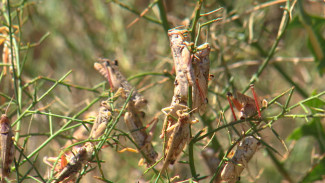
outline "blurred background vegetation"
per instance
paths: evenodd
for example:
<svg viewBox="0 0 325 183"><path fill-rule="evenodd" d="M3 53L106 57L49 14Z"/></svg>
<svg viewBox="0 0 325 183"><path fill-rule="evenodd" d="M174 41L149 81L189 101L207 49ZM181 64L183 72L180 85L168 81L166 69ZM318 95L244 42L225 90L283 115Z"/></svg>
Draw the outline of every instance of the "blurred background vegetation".
<svg viewBox="0 0 325 183"><path fill-rule="evenodd" d="M41 181L40 174L46 180L49 167L42 162L43 156L58 156L60 150L78 126L54 136L52 135L68 121L64 117L71 117L78 114L77 119L82 120L90 112L98 110L99 102L91 103L96 99L106 100L109 86L92 66L97 57L104 57L118 60L121 70L127 78L142 73L153 72L163 74L137 77L131 81L150 102L146 111L146 120L150 121L161 109L170 105L173 88L173 80L163 76L164 72L172 72L173 64L166 29L193 24L198 1L143 0L121 1L86 0L52 1L48 0L30 1L10 0L10 16L8 16L8 1L3 0L0 5L1 10L0 19L2 27L16 26L12 39L17 41L14 55L19 65L21 75L14 80L11 74L4 75L4 68L8 66L2 58L0 84L1 110L3 114L12 96L15 101L9 109L8 114L12 119L13 127L19 134L18 144L23 148L23 153L26 157L36 149L41 149L30 158L34 165L26 163L19 167L17 173L12 173L12 178L28 182ZM308 182L324 180L325 170L324 91L325 17L325 1L309 0L291 1L279 0L271 1L251 0L215 1L207 0L202 2L200 13L203 14L220 8L220 10L200 18L197 25L219 18L220 20L203 27L198 38L200 44L207 42L213 47L210 56L211 65L210 72L214 77L209 83L209 105L206 114L200 117L201 122L192 126L193 134L206 127L210 131L233 120L226 98L227 91L242 91L253 82L260 98L269 101L295 86L289 105L285 107L289 92L277 99L277 103L262 111L266 121L274 120L270 128L264 129L262 137L265 142L276 150L276 152L264 147L260 149L249 163L249 169L242 174L241 182ZM156 174L152 171L144 175L145 167L139 167L137 163L141 155L129 152L118 153L116 148L107 147L101 150L102 167L106 179L116 182L153 181ZM208 145L208 137L194 145L196 171L201 177L211 175L200 154L206 144L217 152L224 154L231 144L229 128L217 132ZM188 164L176 164L173 170L173 175L181 174L180 180L187 179L192 177ZM160 115L153 142L156 150L162 155L162 141L159 137L164 115ZM5 29L1 33L1 55L5 54L4 47L10 36ZM101 176L97 170L81 178L82 182L94 181L94 176ZM71 74L48 93L49 88L71 70ZM18 164L26 158L17 152L16 157ZM125 129L125 124L121 120L116 128ZM187 148L181 160L188 161ZM133 146L121 138L121 144ZM49 137L53 137L49 142L41 146ZM58 117L50 117L49 113L58 114ZM149 11L143 16L139 16L144 10ZM289 116L282 115L275 117L283 111ZM210 177L200 181L205 182L210 181ZM80 124L77 120L70 125ZM45 93L45 98L38 100ZM163 18L169 20L167 25ZM282 20L288 18L286 22Z"/></svg>

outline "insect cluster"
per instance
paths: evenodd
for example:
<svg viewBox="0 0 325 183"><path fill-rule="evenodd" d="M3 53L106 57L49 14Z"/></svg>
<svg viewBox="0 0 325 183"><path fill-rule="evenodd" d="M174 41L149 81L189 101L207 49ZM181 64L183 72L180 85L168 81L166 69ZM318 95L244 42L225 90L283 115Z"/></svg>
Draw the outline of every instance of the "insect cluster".
<svg viewBox="0 0 325 183"><path fill-rule="evenodd" d="M186 30L171 29L168 33L175 71L174 90L171 105L161 110L165 115L162 129L160 137L163 141L162 164L157 159L159 155L155 149L152 140L158 119L156 117L153 121L152 129L147 131L144 124L145 108L148 102L127 80L123 74L119 71L118 62L103 58L98 59L93 66L97 71L107 79L111 89L116 94L107 100L101 102L96 119L94 121L91 130L86 130L91 126L82 126L75 132L72 144L67 142L64 147L65 151L61 153L58 157L45 157L44 162L53 168L50 177L50 182L74 182L81 173L84 168L89 165L96 154L101 147L100 142L107 141L106 134L108 128L112 127L112 122L115 117L114 112L119 110L114 109L113 103L114 99L121 98L125 106L120 112L124 117L125 126L130 134L130 139L137 149L125 148L118 152L130 151L139 152L143 157L139 164L145 163L147 167L160 169L160 174L168 173L169 167L175 163L191 139L191 125L200 121L193 116L205 113L207 102L208 87L210 64L209 56L211 48L208 43L197 46L187 41L188 38ZM242 136L242 140L238 142L232 157L228 158L227 162L218 170L219 163L221 162L214 154L207 150L202 151L202 155L206 161L210 169L212 174L219 172L216 179L216 182L223 180L229 182L236 182L259 146L259 137L247 136ZM8 177L10 168L14 155L13 134L11 130L8 117L2 114L0 126L1 136L2 179ZM234 97L231 93L228 93L228 99L233 112L232 102L240 112L240 119L246 119L254 116L258 113L260 119L260 103L252 87L254 99L237 92ZM242 135L247 131L242 129ZM235 113L233 111L234 118L237 120Z"/></svg>

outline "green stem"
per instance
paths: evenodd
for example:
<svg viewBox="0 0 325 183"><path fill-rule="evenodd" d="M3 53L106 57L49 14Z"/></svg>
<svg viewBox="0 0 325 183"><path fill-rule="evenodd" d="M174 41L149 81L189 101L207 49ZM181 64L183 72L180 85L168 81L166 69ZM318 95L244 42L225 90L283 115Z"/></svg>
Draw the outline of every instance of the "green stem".
<svg viewBox="0 0 325 183"><path fill-rule="evenodd" d="M12 68L13 76L13 80L15 97L17 101L18 110L17 111L17 116L20 116L21 111L22 107L22 96L21 81L17 74L18 73L20 73L19 53L19 49L16 43L16 41L14 41L12 27L11 14L10 5L10 1L8 0L7 1L8 20L9 26L10 48L10 52L12 60L11 64L13 69ZM16 130L17 132L15 136L16 139L19 139L19 137L21 126L21 120L19 120L16 126ZM15 56L14 54L15 52ZM15 62L16 60L16 64Z"/></svg>
<svg viewBox="0 0 325 183"><path fill-rule="evenodd" d="M31 153L29 154L27 158L30 159L32 157L42 149L53 139L57 136L63 131L65 130L65 128L69 126L74 120L70 120L66 123L57 131L45 141L36 149ZM74 119L78 117L85 111L89 109L92 105L100 100L100 98L96 98L87 106L71 118ZM20 164L20 166L26 162L26 160L23 160Z"/></svg>
<svg viewBox="0 0 325 183"><path fill-rule="evenodd" d="M173 80L175 79L175 77L168 73L162 73L150 72L146 72L148 73L143 73L137 74L132 76L127 79L129 81L133 80L137 78L142 78L140 77L149 76L147 75L152 76L162 76L167 77Z"/></svg>
<svg viewBox="0 0 325 183"><path fill-rule="evenodd" d="M118 5L139 16L141 15L141 13L135 10L127 5L123 3L118 0L113 0L111 1ZM161 25L162 23L159 21L149 16L143 15L145 16L141 16L145 19L153 23Z"/></svg>
<svg viewBox="0 0 325 183"><path fill-rule="evenodd" d="M203 0L197 0L196 8L195 12L196 11L194 18L192 21L192 26L190 30L191 32L191 39L194 39L196 34L196 29L197 23L200 17L200 12Z"/></svg>
<svg viewBox="0 0 325 183"><path fill-rule="evenodd" d="M78 89L83 90L91 91L96 93L100 93L94 88L89 88L73 84L64 82L65 81L60 81L58 84L69 87ZM24 85L23 88L25 88L38 81L39 80L43 80L55 83L56 82L58 82L54 79L53 79L41 76L39 76L35 78L29 82Z"/></svg>
<svg viewBox="0 0 325 183"><path fill-rule="evenodd" d="M101 149L102 147L109 137L110 134L115 127L117 123L118 123L120 118L124 112L128 103L132 96L132 94L134 91L134 89L132 89L122 108L120 111L120 112L113 123L107 131L106 133L105 131L105 136L102 141L98 144L97 149Z"/></svg>
<svg viewBox="0 0 325 183"><path fill-rule="evenodd" d="M163 0L158 0L157 4L158 6L160 17L162 24L163 27L165 31L166 35L167 35L169 28L169 26L167 18L166 11Z"/></svg>
<svg viewBox="0 0 325 183"><path fill-rule="evenodd" d="M322 92L316 95L310 97L297 103L293 105L288 108L287 107L287 111L289 111L298 106L299 106L304 103L310 100L312 100L318 98L319 98L323 95L325 95L325 91Z"/></svg>
<svg viewBox="0 0 325 183"><path fill-rule="evenodd" d="M57 117L63 119L70 120L74 120L76 122L85 122L82 120L76 119L72 117L65 116L52 113L48 112L47 114L47 112L33 111L29 111L25 112L28 113L25 115L30 114L38 114L45 115L51 117Z"/></svg>
<svg viewBox="0 0 325 183"><path fill-rule="evenodd" d="M193 180L197 180L197 175L195 167L194 158L194 141L190 141L189 146L188 144L189 156L189 164L192 176L195 179ZM195 137L192 139L194 139L198 138L201 133L203 133L202 129L201 131L197 133Z"/></svg>
<svg viewBox="0 0 325 183"><path fill-rule="evenodd" d="M193 143L197 142L215 133L216 132L221 130L222 129L232 126L234 126L234 125L246 122L246 120L240 120L233 122L230 124L223 125L203 135L199 137L194 139L193 137L192 141L194 141ZM248 118L247 120L249 120Z"/></svg>
<svg viewBox="0 0 325 183"><path fill-rule="evenodd" d="M28 49L27 50L34 47L38 46L50 36L50 32L45 33L41 38L40 38L38 42L32 43L31 44L29 43L28 42L26 46L22 46L21 49L22 50Z"/></svg>
<svg viewBox="0 0 325 183"><path fill-rule="evenodd" d="M276 63L273 63L273 66L283 77L284 78L291 84L294 86L297 91L302 97L307 98L309 95L297 84L292 80L286 72L287 71L284 71L280 65Z"/></svg>
<svg viewBox="0 0 325 183"><path fill-rule="evenodd" d="M19 116L18 116L16 120L12 125L13 126L23 118L28 111L33 107L46 96L61 82L72 72L71 70L69 71L61 78L57 81L56 82L53 86L42 95L39 99L35 99L35 101L28 106L26 110Z"/></svg>

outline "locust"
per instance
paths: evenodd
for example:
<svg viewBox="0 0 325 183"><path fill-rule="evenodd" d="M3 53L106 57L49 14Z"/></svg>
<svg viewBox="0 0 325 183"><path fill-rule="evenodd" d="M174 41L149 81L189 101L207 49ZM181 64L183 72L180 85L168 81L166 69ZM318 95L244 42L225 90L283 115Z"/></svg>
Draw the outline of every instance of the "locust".
<svg viewBox="0 0 325 183"><path fill-rule="evenodd" d="M176 112L178 116L178 118L177 123L167 128L166 131L171 133L170 137L168 139L167 144L164 150L164 163L162 168L161 171L162 172L167 168L169 164L174 164L180 154L189 141L190 139L190 125L198 122L198 119L192 120L190 114L187 109L184 110L179 110Z"/></svg>
<svg viewBox="0 0 325 183"><path fill-rule="evenodd" d="M198 111L202 114L205 110L205 106L207 102L207 88L209 75L210 61L209 59L210 47L208 43L203 44L195 49L197 50L194 55L191 52L188 47L191 43L186 42L185 37L186 30L172 29L168 31L168 35L170 40L170 45L173 57L176 74L174 85L174 92L171 104L168 108L172 110L169 111L170 116L176 116L176 111L181 109L179 107L182 105L186 106L188 99L188 88L192 86L192 94L193 108L198 108ZM165 127L174 125L177 121L167 115L164 121L161 138L165 135ZM194 61L192 64L192 60Z"/></svg>
<svg viewBox="0 0 325 183"><path fill-rule="evenodd" d="M128 95L129 96L131 91L133 90L131 98L127 106L127 111L124 116L124 120L128 129L131 133L132 138L137 145L139 151L142 153L146 160L147 165L149 166L155 163L158 156L157 152L154 149L151 143L152 135L148 135L143 124L143 114L145 113L140 110L147 104L147 100L139 93L134 88L126 79L122 73L119 70L117 61L112 61L108 59L98 59L98 62L94 64L95 69L99 71L103 76L107 78L113 90L123 93L125 92L125 96L122 98L126 99ZM124 149L120 151L121 153ZM154 125L152 128L154 129Z"/></svg>
<svg viewBox="0 0 325 183"><path fill-rule="evenodd" d="M96 118L93 126L89 136L93 139L96 139L101 136L104 132L106 128L108 123L111 119L112 115L112 111L109 105L106 101L102 101L99 110L98 114Z"/></svg>
<svg viewBox="0 0 325 183"><path fill-rule="evenodd" d="M192 93L193 99L193 108L198 108L199 113L202 114L205 112L206 105L208 102L207 95L208 91L209 71L210 67L210 63L209 56L211 48L209 44L205 43L197 47L196 51L194 55L194 60L193 65L195 77L195 86L197 87L193 87Z"/></svg>
<svg viewBox="0 0 325 183"><path fill-rule="evenodd" d="M185 106L186 108L188 97L188 90L189 86L193 86L195 82L195 78L194 71L192 65L191 53L187 46L189 44L185 40L184 34L188 31L185 30L172 29L168 31L168 35L170 40L170 45L173 57L175 70L176 72L176 77L174 83L174 93L171 104L169 107L163 109L163 113L166 109L170 111L168 115L166 115L162 131L160 137L161 138L165 137L165 144L167 143L166 141L169 137L171 133L166 132L167 128L175 124L178 121L174 119L170 116L177 116L176 112L179 110L183 110Z"/></svg>
<svg viewBox="0 0 325 183"><path fill-rule="evenodd" d="M133 90L135 88L128 82L124 76L119 70L118 66L118 62L117 60L113 61L110 60L105 58L100 58L97 60L99 61L94 64L94 68L99 71L99 73L105 77L108 81L112 90L117 92L118 93L122 93L122 97L125 99L129 96L132 90L134 91L133 92L131 97L131 101L133 101L135 106L139 109L142 108L147 105L147 100L139 93L135 90Z"/></svg>
<svg viewBox="0 0 325 183"><path fill-rule="evenodd" d="M70 159L71 155L74 155L71 153L67 153L69 154L64 153L64 155L63 153L58 161L58 157L46 157L48 156L43 157L43 161L44 163L52 168L53 168L53 165L49 162L55 162L57 161L57 163L55 167L54 168L54 172L56 172L57 173L62 171L67 165L68 164L67 159Z"/></svg>
<svg viewBox="0 0 325 183"><path fill-rule="evenodd" d="M169 139L171 139L173 132L171 129L172 126L175 126L176 123L177 125L178 119L174 117L177 116L178 116L179 112L176 111L185 111L189 109L186 105L182 104L179 104L175 102L177 100L173 100L172 105L169 107L163 108L162 111L166 116L164 122L160 138L164 139L164 152L168 151L166 149Z"/></svg>
<svg viewBox="0 0 325 183"><path fill-rule="evenodd" d="M149 166L153 165L156 161L157 156L158 158L158 153L155 151L151 142L152 138L152 134L148 134L145 129L142 122L142 118L143 118L132 103L130 103L129 102L127 111L125 114L124 118L126 125L131 133L131 135L134 141L137 145L139 149L138 150L142 153L146 160L147 165ZM151 128L154 129L157 122L155 122L153 127Z"/></svg>
<svg viewBox="0 0 325 183"><path fill-rule="evenodd" d="M233 108L230 101L231 100L238 111L240 111L240 119L246 119L255 115L257 111L258 113L258 117L261 118L260 105L261 103L259 99L258 99L254 89L254 85L251 85L250 87L252 91L254 98L254 99L250 97L245 95L238 92L236 92L236 96L235 97L229 92L228 91L227 96L231 109L232 110L235 121L237 121L237 119L235 113L233 112Z"/></svg>
<svg viewBox="0 0 325 183"><path fill-rule="evenodd" d="M15 62L16 54L15 49L11 49L11 45L9 33L9 28L6 26L1 26L0 29L0 45L4 44L3 45L2 56L2 62L5 63L15 65L16 65L16 60ZM12 35L12 39L14 44L17 40L18 39L16 35L18 34L19 30L19 26L15 25L12 25L13 37ZM7 67L4 67L3 70L3 74L6 75L7 73ZM13 69L10 65L10 69L9 70L11 74ZM13 61L13 64L12 63Z"/></svg>
<svg viewBox="0 0 325 183"><path fill-rule="evenodd" d="M226 181L229 183L233 183L237 182L240 178L240 175L247 165L249 161L253 156L258 149L258 148L260 144L259 140L251 136L248 136L243 139L238 146L233 156L227 163L224 167L221 173L221 176L222 180Z"/></svg>
<svg viewBox="0 0 325 183"><path fill-rule="evenodd" d="M15 150L14 146L13 137L13 133L11 129L10 122L10 121L6 114L2 114L0 121L1 145L1 168L2 174L1 181L4 182L6 177L9 177L10 170L10 166L13 161L14 155L14 150Z"/></svg>
<svg viewBox="0 0 325 183"><path fill-rule="evenodd" d="M89 161L93 152L94 152L94 147L92 143L88 142L86 144L81 147L79 147L74 154L70 156L65 167L60 169L62 170L59 172L58 173L55 179L54 183L63 182L74 181L75 178L78 172L82 169L83 165Z"/></svg>
<svg viewBox="0 0 325 183"><path fill-rule="evenodd" d="M187 46L190 44L185 41L184 32L185 34L186 30L182 30L172 29L168 31L168 35L170 40L170 45L173 57L175 70L176 72L176 76L174 84L175 85L174 92L174 96L180 101L177 103L182 103L187 101L188 97L188 87L193 86L195 87L195 79L194 70L192 64L192 60L191 53Z"/></svg>
<svg viewBox="0 0 325 183"><path fill-rule="evenodd" d="M163 108L162 111L166 116L164 121L163 128L161 133L160 138L164 138L166 131L167 128L177 123L177 119L174 118L174 116L177 116L177 111L181 110L185 110L189 108L185 105L187 104L180 104L174 101L173 99L171 106L169 107ZM168 111L170 112L167 112Z"/></svg>

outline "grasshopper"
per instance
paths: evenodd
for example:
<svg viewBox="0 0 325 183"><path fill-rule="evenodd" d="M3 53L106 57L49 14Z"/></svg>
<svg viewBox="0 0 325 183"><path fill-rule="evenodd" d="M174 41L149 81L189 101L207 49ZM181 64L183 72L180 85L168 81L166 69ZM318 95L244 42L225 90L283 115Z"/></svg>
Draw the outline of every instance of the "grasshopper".
<svg viewBox="0 0 325 183"><path fill-rule="evenodd" d="M143 112L139 110L147 104L147 100L134 89L131 99L128 104L127 108L127 112L125 114L124 119L133 139L139 148L139 151L143 153L147 161L147 165L149 166L155 163L156 159L158 155L154 149L151 143L151 136L147 134L144 127L142 122L142 118L140 116ZM105 77L107 78L110 83L112 89L115 90L126 93L125 100L129 96L131 91L134 87L130 84L119 70L117 61L111 61L107 59L98 59L99 63L95 63L94 67Z"/></svg>
<svg viewBox="0 0 325 183"><path fill-rule="evenodd" d="M5 181L5 177L9 177L10 170L10 166L13 161L14 155L14 150L15 150L14 146L13 137L13 133L11 129L10 122L10 121L6 114L3 114L1 117L0 122L1 144L1 155L2 163L1 161L2 169L2 174L1 181L3 182Z"/></svg>
<svg viewBox="0 0 325 183"><path fill-rule="evenodd" d="M2 58L3 63L12 64L12 61L14 66L16 65L15 57L16 59L16 53L15 49L11 49L11 45L9 33L9 29L7 26L4 26L0 27L0 45L2 45L3 43ZM13 37L12 35L13 41L14 42L16 42L18 38L17 38L16 34L17 35L19 31L19 27L16 25L12 25ZM7 67L4 67L3 70L3 74L6 75L7 73ZM10 65L10 69L9 70L11 74L13 69Z"/></svg>
<svg viewBox="0 0 325 183"><path fill-rule="evenodd" d="M94 64L94 68L100 72L108 81L112 90L117 91L117 93L122 93L122 95L125 100L130 94L130 93L134 87L130 84L119 70L118 66L118 62L117 60L113 61L103 58L99 58L97 62ZM142 108L147 105L147 100L135 90L134 90L132 94L131 101L133 101L136 108ZM123 94L124 92L125 94L124 96Z"/></svg>
<svg viewBox="0 0 325 183"><path fill-rule="evenodd" d="M188 87L190 86L195 87L195 77L193 68L192 64L192 60L191 53L187 46L189 44L185 41L185 37L183 35L186 31L187 30L182 30L172 29L168 31L168 35L170 40L170 45L173 57L175 70L176 72L176 76L174 84L175 84L174 92L174 96L179 98L180 102L178 103L186 102L188 97Z"/></svg>
<svg viewBox="0 0 325 183"><path fill-rule="evenodd" d="M240 111L240 119L245 119L251 117L256 113L257 110L259 118L261 118L260 105L261 103L259 99L258 99L254 89L254 85L252 83L251 88L254 97L254 99L250 97L245 95L238 92L236 92L236 98L233 97L232 93L228 92L227 95L227 96L231 109L232 110L235 121L237 121L236 115L234 114L232 105L231 104L230 100L232 101L238 111Z"/></svg>
<svg viewBox="0 0 325 183"><path fill-rule="evenodd" d="M62 182L73 181L78 172L82 169L83 165L84 164L89 161L94 150L94 147L92 143L88 142L85 145L77 149L73 156L71 156L67 162L68 162L64 168L58 174L55 179L54 183Z"/></svg>
<svg viewBox="0 0 325 183"><path fill-rule="evenodd" d="M209 44L205 43L196 48L198 49L194 55L194 59L193 66L194 70L196 87L194 87L192 93L193 91L192 97L193 95L193 108L198 108L198 109L201 114L204 113L208 99L207 101L208 84L209 76L210 62L209 58L210 50L211 49Z"/></svg>
<svg viewBox="0 0 325 183"><path fill-rule="evenodd" d="M180 118L176 119L175 120L175 116L177 116L181 115L179 111L188 111L189 108L184 104L179 104L175 102L178 101L176 97L173 97L172 105L169 107L163 108L162 111L166 116L164 122L160 138L163 138L164 144L163 148L164 154L164 162L163 167L160 172L162 172L167 168L170 163L173 164L174 162L171 163L170 160L167 159L168 151L170 151L169 156L172 156L172 154L178 154L181 152L175 152L175 148L170 148L171 140L175 138L180 138L182 137L176 137L173 128L178 124L180 127L180 122L179 124ZM185 143L181 148L183 149L188 140L187 139L183 139ZM169 159L177 159L177 155L176 157L170 157ZM174 140L176 144L176 139ZM180 136L178 135L176 135L176 136ZM180 140L182 139L177 139Z"/></svg>
<svg viewBox="0 0 325 183"><path fill-rule="evenodd" d="M168 32L174 63L176 73L173 101L172 103L182 104L186 105L188 98L188 88L192 86L192 95L193 107L198 108L201 115L205 110L205 106L207 102L207 90L209 75L210 62L209 57L210 49L211 49L208 43L206 43L198 47L193 55L187 46L191 45L185 41L184 33L186 33L186 30L178 30L172 29Z"/></svg>
<svg viewBox="0 0 325 183"><path fill-rule="evenodd" d="M171 130L172 126L175 126L177 123L178 121L179 120L174 117L177 116L178 116L179 112L176 111L186 111L190 109L185 105L187 104L178 104L178 99L175 97L173 97L173 99L172 103L170 107L163 108L162 111L166 116L164 120L164 122L162 130L160 137L164 139L164 146L163 148L165 153L167 152L167 148L169 140L171 139L173 134L173 130ZM168 166L167 164L166 166ZM167 112L168 111L170 112Z"/></svg>
<svg viewBox="0 0 325 183"><path fill-rule="evenodd" d="M198 122L198 120L191 120L190 112L186 112L189 110L187 109L183 110L180 110L176 111L178 118L177 123L173 125L168 127L165 132L172 132L169 138L166 146L164 150L164 162L163 167L160 172L162 172L167 168L169 164L174 164L177 158L183 150L187 143L189 142L190 138L190 125Z"/></svg>
<svg viewBox="0 0 325 183"><path fill-rule="evenodd" d="M104 132L108 123L110 120L112 116L112 114L111 109L109 105L106 101L102 101L101 104L101 108L100 106L99 112L96 118L93 126L89 136L93 139L96 139L101 136Z"/></svg>
<svg viewBox="0 0 325 183"><path fill-rule="evenodd" d="M177 116L177 111L181 110L185 110L189 108L185 105L187 104L178 104L177 101L176 97L173 97L173 99L172 103L170 107L163 108L162 111L166 116L164 121L163 128L161 133L160 138L162 138L164 137L166 133L166 129L173 125L177 123L177 119L174 118L174 116ZM169 111L168 113L166 112Z"/></svg>
<svg viewBox="0 0 325 183"><path fill-rule="evenodd" d="M224 167L221 173L221 176L222 180L226 181L229 183L233 183L237 182L240 178L240 174L241 174L245 167L247 167L247 164L257 150L260 144L258 140L251 136L247 137L245 137L240 143L237 148L233 156L227 163Z"/></svg>
<svg viewBox="0 0 325 183"><path fill-rule="evenodd" d="M140 114L132 103L128 103L128 110L125 114L124 118L126 125L131 133L131 135L134 141L137 145L139 149L139 150L144 156L146 160L147 165L150 166L155 163L158 156L157 152L154 149L151 143L152 138L152 134L148 135L144 127L142 122L142 118ZM157 123L154 123L154 126L151 128L154 129Z"/></svg>
<svg viewBox="0 0 325 183"><path fill-rule="evenodd" d="M184 107L186 107L188 98L188 90L189 86L195 87L195 78L194 71L192 65L191 51L187 48L188 42L187 44L183 35L188 31L183 30L172 29L168 31L168 35L170 40L170 45L173 57L175 70L176 72L176 76L174 84L175 85L173 98L170 107L165 108L162 110L170 110L169 114L166 116L160 138L162 138L165 136L165 144L167 144L167 140L171 133L166 132L167 128L177 123L177 121L170 116L177 116L176 112L179 110L184 110Z"/></svg>
<svg viewBox="0 0 325 183"><path fill-rule="evenodd" d="M44 163L52 168L53 168L53 165L49 162L54 162L58 161L57 162L56 166L54 168L54 172L61 172L67 165L68 164L67 159L69 159L70 156L71 158L72 153L68 153L70 154L62 154L59 160L57 161L58 158L59 157L46 157L48 156L43 157L43 161Z"/></svg>

